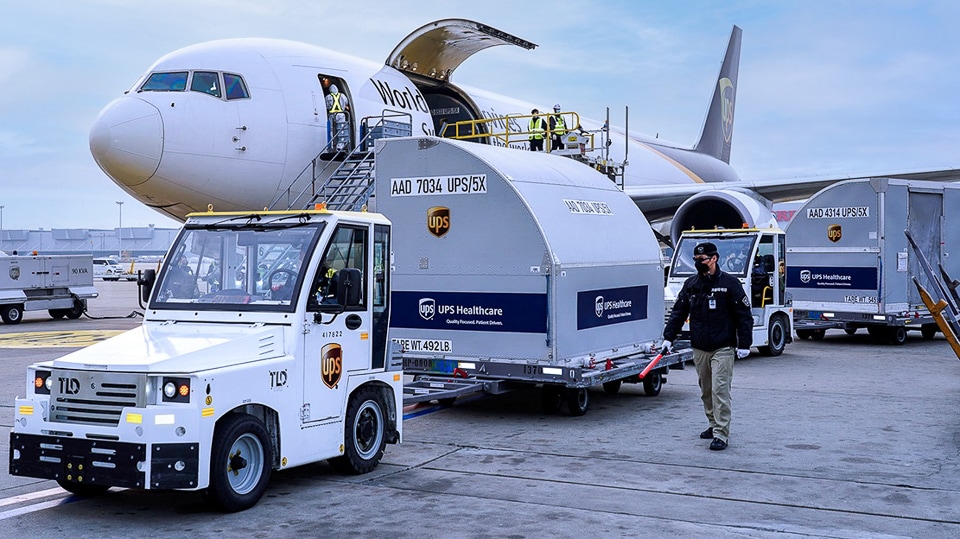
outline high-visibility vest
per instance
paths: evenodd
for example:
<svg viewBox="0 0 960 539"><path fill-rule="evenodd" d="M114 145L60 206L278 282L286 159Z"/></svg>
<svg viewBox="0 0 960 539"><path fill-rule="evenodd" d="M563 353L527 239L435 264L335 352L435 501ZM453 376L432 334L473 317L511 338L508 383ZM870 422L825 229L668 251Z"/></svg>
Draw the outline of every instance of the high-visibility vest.
<svg viewBox="0 0 960 539"><path fill-rule="evenodd" d="M544 134L545 130L544 121L542 117L535 117L530 119L529 128L530 133L529 138L531 140L539 140L544 138Z"/></svg>
<svg viewBox="0 0 960 539"><path fill-rule="evenodd" d="M340 98L343 94L338 93L336 94L330 94L333 99L333 103L329 111L331 113L337 113L344 112L340 102Z"/></svg>
<svg viewBox="0 0 960 539"><path fill-rule="evenodd" d="M562 136L566 133L565 124L562 115L558 114L552 117L555 119L554 123L553 134L558 136Z"/></svg>

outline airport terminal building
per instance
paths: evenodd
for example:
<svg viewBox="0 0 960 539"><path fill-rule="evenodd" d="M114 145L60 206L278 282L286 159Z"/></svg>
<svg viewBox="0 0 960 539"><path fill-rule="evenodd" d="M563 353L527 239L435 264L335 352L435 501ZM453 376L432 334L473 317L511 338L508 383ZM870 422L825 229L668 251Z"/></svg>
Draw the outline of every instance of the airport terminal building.
<svg viewBox="0 0 960 539"><path fill-rule="evenodd" d="M152 225L145 227L128 227L108 229L55 229L44 230L6 229L0 230L0 250L8 254L16 253L24 255L36 252L44 255L67 254L91 254L95 257L118 256L123 260L134 259L138 257L164 255L176 236L179 228L159 228Z"/></svg>

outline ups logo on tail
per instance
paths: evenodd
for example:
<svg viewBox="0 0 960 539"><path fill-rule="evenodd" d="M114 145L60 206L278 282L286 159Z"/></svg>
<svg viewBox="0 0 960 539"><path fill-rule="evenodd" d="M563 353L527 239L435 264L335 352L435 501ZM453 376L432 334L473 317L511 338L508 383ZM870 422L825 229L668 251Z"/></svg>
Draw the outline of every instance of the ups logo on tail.
<svg viewBox="0 0 960 539"><path fill-rule="evenodd" d="M431 234L439 238L446 234L450 228L450 212L449 208L437 206L429 208L427 212L427 227Z"/></svg>

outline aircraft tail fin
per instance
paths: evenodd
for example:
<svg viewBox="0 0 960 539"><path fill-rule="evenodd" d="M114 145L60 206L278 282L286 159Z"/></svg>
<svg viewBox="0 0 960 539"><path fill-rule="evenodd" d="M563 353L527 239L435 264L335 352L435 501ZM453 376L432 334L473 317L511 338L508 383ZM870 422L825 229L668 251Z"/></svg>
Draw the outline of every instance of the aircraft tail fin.
<svg viewBox="0 0 960 539"><path fill-rule="evenodd" d="M742 30L734 25L726 52L717 78L713 96L701 132L700 137L694 148L696 152L710 155L729 164L730 153L733 131L733 125Z"/></svg>

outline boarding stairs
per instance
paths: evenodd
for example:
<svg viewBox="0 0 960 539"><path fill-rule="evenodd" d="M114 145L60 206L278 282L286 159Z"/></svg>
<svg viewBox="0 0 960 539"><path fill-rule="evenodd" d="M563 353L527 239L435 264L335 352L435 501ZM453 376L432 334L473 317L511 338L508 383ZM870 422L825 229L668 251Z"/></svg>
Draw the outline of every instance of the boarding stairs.
<svg viewBox="0 0 960 539"><path fill-rule="evenodd" d="M331 140L301 172L294 181L271 202L269 209L284 209L310 208L321 202L330 210L359 211L366 207L375 190L375 172L374 147L377 139L412 135L412 116L407 113L386 111L381 116L362 118L361 123L361 140L351 151L339 150L334 147L338 133L334 133ZM296 186L302 186L297 192Z"/></svg>

